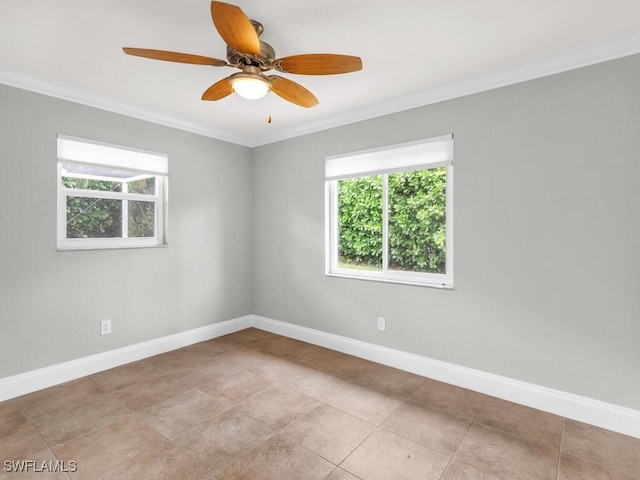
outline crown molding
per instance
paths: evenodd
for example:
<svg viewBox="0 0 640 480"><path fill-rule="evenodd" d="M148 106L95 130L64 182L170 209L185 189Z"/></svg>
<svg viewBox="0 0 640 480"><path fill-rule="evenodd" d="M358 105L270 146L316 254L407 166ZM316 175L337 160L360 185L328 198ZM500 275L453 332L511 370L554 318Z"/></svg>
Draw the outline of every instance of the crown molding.
<svg viewBox="0 0 640 480"><path fill-rule="evenodd" d="M101 94L67 84L0 65L0 83L9 86L84 105L169 127L188 132L244 146L249 146L246 138L221 130L216 130L204 125L180 118L113 97Z"/></svg>
<svg viewBox="0 0 640 480"><path fill-rule="evenodd" d="M85 105L193 133L252 148L374 118L491 90L600 63L633 55L640 53L640 35L631 35L574 50L536 62L452 84L350 110L329 118L302 124L284 131L258 136L248 137L221 130L217 130L205 125L176 117L112 97L58 82L0 65L0 83L10 86Z"/></svg>
<svg viewBox="0 0 640 480"><path fill-rule="evenodd" d="M528 81L633 55L640 53L640 35L631 35L609 41L574 50L536 62L447 85L377 103L343 113L325 120L304 124L276 135L267 135L255 138L253 147L276 142L320 131L429 105Z"/></svg>

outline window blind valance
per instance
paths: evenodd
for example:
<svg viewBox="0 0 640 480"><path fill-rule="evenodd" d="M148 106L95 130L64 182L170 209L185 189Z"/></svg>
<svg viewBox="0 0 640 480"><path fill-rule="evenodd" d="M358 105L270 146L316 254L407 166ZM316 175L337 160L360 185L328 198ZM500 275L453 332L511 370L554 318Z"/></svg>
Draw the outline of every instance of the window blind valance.
<svg viewBox="0 0 640 480"><path fill-rule="evenodd" d="M62 135L57 136L57 156L59 161L76 162L116 168L133 169L150 173L164 175L168 174L168 157L162 154L133 149L75 138Z"/></svg>
<svg viewBox="0 0 640 480"><path fill-rule="evenodd" d="M325 180L335 180L363 176L375 175L393 172L425 169L453 165L453 135L449 134L424 140L343 155L327 157L325 163Z"/></svg>

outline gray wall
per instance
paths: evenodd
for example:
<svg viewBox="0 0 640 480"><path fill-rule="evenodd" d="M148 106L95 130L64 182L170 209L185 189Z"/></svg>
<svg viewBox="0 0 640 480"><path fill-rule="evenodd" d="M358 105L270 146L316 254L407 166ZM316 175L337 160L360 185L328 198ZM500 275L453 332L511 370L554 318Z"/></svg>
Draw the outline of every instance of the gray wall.
<svg viewBox="0 0 640 480"><path fill-rule="evenodd" d="M640 203L640 55L379 118L257 148L253 153L255 164L254 216L255 220L253 310L256 314L638 409L640 405L640 217L637 210ZM455 286L453 291L324 277L324 196L323 163L326 156L445 134L455 134ZM377 332L375 319L379 315L387 317L387 332Z"/></svg>
<svg viewBox="0 0 640 480"><path fill-rule="evenodd" d="M640 55L273 144L253 150L0 85L0 378L248 314L261 315L635 408L640 408L640 254L638 250L640 190L637 185L640 169ZM323 165L325 156L445 134L455 134L455 288L451 291L325 277L324 272L324 194ZM58 253L55 248L55 145L57 132L168 153L170 165L169 248ZM99 319L113 318L113 335L99 337ZM387 316L387 332L377 332L375 316Z"/></svg>
<svg viewBox="0 0 640 480"><path fill-rule="evenodd" d="M249 149L68 102L0 85L0 340L0 378L7 376L230 319L251 313L252 235L252 163ZM56 252L56 137L59 133L166 153L169 157L169 248L62 252ZM113 320L113 333L108 336L99 336L99 321L107 317Z"/></svg>

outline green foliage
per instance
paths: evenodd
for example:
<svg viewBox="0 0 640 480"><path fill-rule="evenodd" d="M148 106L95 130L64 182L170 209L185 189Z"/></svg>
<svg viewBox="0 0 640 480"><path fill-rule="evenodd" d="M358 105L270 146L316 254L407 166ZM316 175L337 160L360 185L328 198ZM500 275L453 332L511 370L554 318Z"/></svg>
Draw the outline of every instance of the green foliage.
<svg viewBox="0 0 640 480"><path fill-rule="evenodd" d="M349 266L363 266L369 269L382 269L382 198L383 192L381 175L342 180L338 182L338 228L340 261Z"/></svg>
<svg viewBox="0 0 640 480"><path fill-rule="evenodd" d="M92 190L105 191L122 192L122 182L110 181L93 180L85 178L79 178L66 176L62 178L62 184L64 187L77 189Z"/></svg>
<svg viewBox="0 0 640 480"><path fill-rule="evenodd" d="M121 201L108 199L98 199L83 197L75 197L69 196L67 199L67 238L116 238L122 236L121 207L122 209Z"/></svg>
<svg viewBox="0 0 640 480"><path fill-rule="evenodd" d="M389 269L436 273L445 273L446 221L446 172L444 168L398 173L389 175Z"/></svg>
<svg viewBox="0 0 640 480"><path fill-rule="evenodd" d="M388 256L390 269L434 273L445 273L446 223L446 168L388 174ZM341 266L353 268L382 269L383 191L383 176L371 176L338 181L338 237Z"/></svg>
<svg viewBox="0 0 640 480"><path fill-rule="evenodd" d="M153 202L129 201L129 220L128 225L129 233L129 237L133 238L144 237L153 237L155 228L154 221L154 210L155 206Z"/></svg>
<svg viewBox="0 0 640 480"><path fill-rule="evenodd" d="M121 201L109 199L98 199L79 196L67 196L67 238L116 238L122 236L122 208ZM62 177L62 183L64 187L76 189L106 191L121 191L121 182L91 180L86 178Z"/></svg>
<svg viewBox="0 0 640 480"><path fill-rule="evenodd" d="M128 224L129 228L129 237L153 237L155 230L155 205L153 202L135 201L129 201L129 220ZM155 195L155 176L134 181L128 182L128 190L130 193Z"/></svg>
<svg viewBox="0 0 640 480"><path fill-rule="evenodd" d="M155 177L149 177L142 179L128 182L128 190L130 193L143 194L155 194Z"/></svg>

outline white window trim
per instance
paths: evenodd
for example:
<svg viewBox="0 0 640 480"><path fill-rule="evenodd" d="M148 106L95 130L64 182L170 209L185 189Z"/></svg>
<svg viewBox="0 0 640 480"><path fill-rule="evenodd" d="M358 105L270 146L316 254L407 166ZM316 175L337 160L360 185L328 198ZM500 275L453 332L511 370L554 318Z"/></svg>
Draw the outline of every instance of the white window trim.
<svg viewBox="0 0 640 480"><path fill-rule="evenodd" d="M327 157L325 165L325 272L327 276L448 289L453 289L453 135L445 135L439 137L344 155ZM436 168L446 166L446 267L447 273L442 274L388 270L388 197L388 174L405 171ZM337 184L340 179L375 175L383 175L383 271L371 271L339 268L338 255L338 198ZM403 161L397 162L397 156L407 154Z"/></svg>
<svg viewBox="0 0 640 480"><path fill-rule="evenodd" d="M57 250L83 250L162 247L167 246L166 218L168 171L168 160L166 155L62 135L58 135L57 184ZM122 223L123 237L113 238L67 238L67 200L69 196L89 198L123 200ZM131 181L151 175L156 177L155 195L128 193L125 187L122 192L116 192L67 188L62 185L62 163L89 164L121 168L135 171L136 175L123 181ZM127 218L128 201L154 202L154 237L136 238L128 238ZM104 180L113 181L113 177L104 177ZM93 178L99 177L87 176Z"/></svg>

